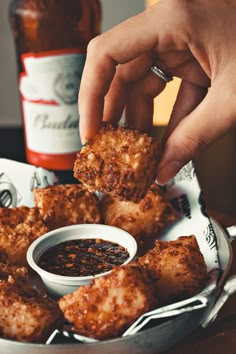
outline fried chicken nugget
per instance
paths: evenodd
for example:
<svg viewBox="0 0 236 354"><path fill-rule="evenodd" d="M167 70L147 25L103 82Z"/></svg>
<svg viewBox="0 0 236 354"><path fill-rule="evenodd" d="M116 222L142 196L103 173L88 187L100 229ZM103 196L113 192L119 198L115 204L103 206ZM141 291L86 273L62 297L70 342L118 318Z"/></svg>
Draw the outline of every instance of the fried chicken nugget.
<svg viewBox="0 0 236 354"><path fill-rule="evenodd" d="M162 304L167 304L188 298L193 296L200 292L204 286L207 278L207 270L205 262L197 241L195 235L183 236L174 241L155 241L155 247L149 251L143 256L138 258L138 262L146 269L148 269L156 281L155 281L159 297Z"/></svg>
<svg viewBox="0 0 236 354"><path fill-rule="evenodd" d="M110 124L103 122L97 134L78 152L74 167L74 177L83 183L89 190L94 191L98 190L106 194L109 194L122 200L130 200L137 202L144 197L149 187L155 178L159 156L159 143L153 138L147 134L141 133L135 130L120 126L116 127Z"/></svg>
<svg viewBox="0 0 236 354"><path fill-rule="evenodd" d="M120 266L113 269L111 273L101 278L94 279L90 285L81 287L73 293L66 295L59 300L59 305L66 319L74 325L74 330L83 335L99 339L106 339L115 337L120 335L142 314L154 308L157 304L157 300L153 286L147 272L139 266L131 265Z"/></svg>
<svg viewBox="0 0 236 354"><path fill-rule="evenodd" d="M25 206L21 206L16 208L0 208L0 250L6 253L9 259L9 262L14 265L27 265L26 256L27 249L34 240L48 231L48 229L41 219L41 217L38 208L29 208Z"/></svg>
<svg viewBox="0 0 236 354"><path fill-rule="evenodd" d="M98 207L98 200L96 196L88 191L85 187L80 184L68 184L64 185L49 186L38 189L34 189L35 204L39 209L44 222L52 230L61 227L74 224L95 223L99 223L101 219L100 211Z"/></svg>
<svg viewBox="0 0 236 354"><path fill-rule="evenodd" d="M101 202L101 208L102 214L105 224L115 226L129 232L136 240L141 248L142 245L146 238L154 237L158 237L158 235L162 229L177 219L177 214L169 202L165 198L157 184L153 183L144 197L138 204L131 201L121 201L108 195L103 198Z"/></svg>
<svg viewBox="0 0 236 354"><path fill-rule="evenodd" d="M28 281L28 270L25 266L20 267L16 266L10 264L8 258L4 253L0 251L0 283L5 282L7 282L11 284L16 284L23 285L27 283Z"/></svg>
<svg viewBox="0 0 236 354"><path fill-rule="evenodd" d="M0 336L4 338L25 342L42 342L46 340L53 330L60 326L63 320L62 314L58 306L57 302L43 295L36 290L30 288L25 285L21 287L16 284L12 284L8 282L0 282Z"/></svg>

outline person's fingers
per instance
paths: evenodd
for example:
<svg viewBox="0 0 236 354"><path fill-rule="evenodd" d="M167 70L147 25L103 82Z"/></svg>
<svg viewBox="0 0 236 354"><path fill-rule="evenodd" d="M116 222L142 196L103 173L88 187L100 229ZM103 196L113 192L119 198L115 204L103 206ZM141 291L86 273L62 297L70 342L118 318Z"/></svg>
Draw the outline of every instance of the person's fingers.
<svg viewBox="0 0 236 354"><path fill-rule="evenodd" d="M81 86L79 91L78 104L80 120L79 121L79 128L81 140L83 144L85 143L96 133L103 116L104 98L109 88L110 83L115 73L115 64L113 67L111 64L109 72L103 73L103 68L99 67L98 63L94 66L97 68L97 72L93 74L89 66L89 60L88 64L84 69L81 82Z"/></svg>
<svg viewBox="0 0 236 354"><path fill-rule="evenodd" d="M132 90L132 83L138 82L146 76L149 71L152 64L152 52L148 52L143 55L141 55L133 60L125 64L117 66L117 70L112 82L108 93L105 98L105 102L103 116L103 120L112 122L117 123L120 119L127 101L127 98L130 90Z"/></svg>
<svg viewBox="0 0 236 354"><path fill-rule="evenodd" d="M139 26L135 22L135 18L131 18L122 24L110 31L106 32L92 40L88 47L86 61L82 77L78 101L79 105L80 125L80 130L81 140L85 141L94 135L98 128L99 124L103 117L104 98L108 91L113 78L115 74L117 65L126 63L134 59L143 53L154 47L156 40L156 35L146 28L146 19L145 12L139 15ZM148 35L140 41L144 32Z"/></svg>
<svg viewBox="0 0 236 354"><path fill-rule="evenodd" d="M196 156L200 152L204 150L216 140L230 130L236 122L236 106L234 102L234 89L227 86L226 88L225 86L229 79L224 78L224 80L219 80L217 86L211 88L204 99L196 108L196 109L183 119L181 120L167 140L164 149L159 165L157 173L157 179L158 183L163 184L167 183L185 164ZM221 93L224 88L228 95L222 95Z"/></svg>
<svg viewBox="0 0 236 354"><path fill-rule="evenodd" d="M116 124L119 122L122 116L126 102L127 96L127 92L129 89L129 84L117 78L113 80L109 91L105 98L104 104L103 121L104 121Z"/></svg>
<svg viewBox="0 0 236 354"><path fill-rule="evenodd" d="M98 128L99 123L103 117L104 98L108 91L116 70L116 65L126 63L136 58L144 53L157 50L159 43L159 37L163 38L163 43L160 47L161 51L174 45L171 36L166 36L166 32L172 29L166 20L166 14L170 14L172 7L166 12L165 6L166 2L160 2L151 9L147 10L140 14L129 19L111 30L106 32L92 40L88 46L87 57L83 73L79 94L80 133L83 141L87 140L94 135ZM187 50L187 45L180 35L175 44L180 50ZM174 20L179 22L179 17L173 16L172 25ZM180 26L177 23L176 27Z"/></svg>
<svg viewBox="0 0 236 354"><path fill-rule="evenodd" d="M192 53L188 50L184 50L180 51L176 49L171 51L161 54L156 62L156 66L163 70L163 71L168 73L169 75L176 76L181 78L185 81L196 85L202 87L210 87L210 79L204 71L198 61L193 57ZM164 67L163 65L164 62Z"/></svg>
<svg viewBox="0 0 236 354"><path fill-rule="evenodd" d="M138 130L144 132L150 132L153 125L153 111L154 103L153 99L163 91L167 83L165 82L154 74L150 69L148 73L142 80L137 82L132 85L127 93L127 97L125 114L125 118L126 124L130 127Z"/></svg>
<svg viewBox="0 0 236 354"><path fill-rule="evenodd" d="M175 103L172 111L171 116L166 129L164 135L162 139L162 147L170 135L177 126L181 120L193 111L200 103L204 98L208 92L208 88L198 86L182 80L179 89Z"/></svg>
<svg viewBox="0 0 236 354"><path fill-rule="evenodd" d="M103 120L116 123L120 120L124 107L126 107L126 121L128 125L142 131L148 131L152 128L153 105L153 98L159 94L164 89L165 85L163 81L150 71L153 61L153 54L150 52L142 55L126 64L119 65L114 78L112 82L108 93L105 98L105 105L103 115ZM182 117L189 113L202 99L202 92L206 95L207 90L202 86L208 86L209 82L208 78L199 65L195 60L190 61L183 58L184 64L178 65L180 58L175 52L176 62L175 74L185 77L190 81L186 83L185 89L181 84L180 92L175 106L174 115L175 116L180 114L179 109L183 103L180 97L186 95L186 102L184 102L182 110ZM162 63L157 63L158 67L169 73L168 68ZM177 120L173 116L171 127ZM189 83L192 81L202 87L198 87L194 84ZM184 58L186 54L182 52Z"/></svg>

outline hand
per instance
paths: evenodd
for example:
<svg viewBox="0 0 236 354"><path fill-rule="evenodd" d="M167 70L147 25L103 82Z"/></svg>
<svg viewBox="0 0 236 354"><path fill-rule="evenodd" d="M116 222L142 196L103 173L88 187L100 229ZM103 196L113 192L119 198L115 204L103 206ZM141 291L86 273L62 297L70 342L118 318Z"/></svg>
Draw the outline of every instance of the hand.
<svg viewBox="0 0 236 354"><path fill-rule="evenodd" d="M165 133L163 151L157 174L158 183L164 184L177 173L182 166L231 129L236 123L236 43L235 39L236 27L236 0L223 1L219 0L212 1L204 0L161 0L159 3L99 36L90 42L79 95L80 129L81 138L85 141L92 137L96 132L101 120L118 122L125 108L125 118L128 125L141 131L147 131L152 127L153 111L153 98L159 94L165 87L165 83L150 71L150 67L154 64L169 75L181 77L182 81L171 117Z"/></svg>

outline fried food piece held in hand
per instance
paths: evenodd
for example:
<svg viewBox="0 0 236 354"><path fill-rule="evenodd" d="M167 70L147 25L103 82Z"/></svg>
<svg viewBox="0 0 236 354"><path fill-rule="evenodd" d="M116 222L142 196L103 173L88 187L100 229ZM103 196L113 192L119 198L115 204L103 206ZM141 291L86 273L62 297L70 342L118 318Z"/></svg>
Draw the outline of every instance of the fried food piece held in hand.
<svg viewBox="0 0 236 354"><path fill-rule="evenodd" d="M27 266L26 254L28 249L30 245L34 240L48 231L48 227L42 221L38 208L29 208L25 206L21 206L16 208L0 208L0 250L6 253L10 263L14 265Z"/></svg>
<svg viewBox="0 0 236 354"><path fill-rule="evenodd" d="M97 134L78 152L74 167L74 177L83 183L89 190L93 191L97 190L106 194L109 194L122 200L130 200L137 202L144 197L150 185L155 179L159 155L159 143L153 138L147 134L121 126L116 127L108 123L103 122Z"/></svg>
<svg viewBox="0 0 236 354"><path fill-rule="evenodd" d="M207 268L202 254L195 236L192 235L188 236L183 236L174 241L155 241L155 247L149 251L143 256L138 258L138 261L144 268L149 270L153 278L156 279L155 283L161 303L164 305L185 299L195 295L202 290L205 285L207 277Z"/></svg>
<svg viewBox="0 0 236 354"><path fill-rule="evenodd" d="M87 286L82 286L72 293L64 296L59 301L59 305L65 317L74 327L73 329L82 335L99 339L106 339L116 337L120 335L141 315L157 306L157 301L155 291L147 272L139 266L131 265L120 266L115 268L107 275L93 280L91 284Z"/></svg>
<svg viewBox="0 0 236 354"><path fill-rule="evenodd" d="M101 218L100 211L98 207L98 200L95 194L91 193L81 184L67 184L61 185L48 186L44 188L34 189L34 194L36 207L38 207L43 220L49 228L51 230L61 227L75 224L96 223L101 223Z"/></svg>
<svg viewBox="0 0 236 354"><path fill-rule="evenodd" d="M157 184L153 183L144 197L138 204L131 201L121 201L108 195L105 195L101 202L101 206L102 214L105 224L114 226L122 229L130 233L137 241L140 249L141 249L147 238L154 238L158 237L160 232L174 221L177 219L177 214L170 203L165 198Z"/></svg>
<svg viewBox="0 0 236 354"><path fill-rule="evenodd" d="M16 284L12 284L8 282L0 282L0 336L7 339L17 340L23 342L44 342L52 332L55 329L62 324L63 318L61 311L59 309L57 302L33 289L30 288L25 285L20 287Z"/></svg>

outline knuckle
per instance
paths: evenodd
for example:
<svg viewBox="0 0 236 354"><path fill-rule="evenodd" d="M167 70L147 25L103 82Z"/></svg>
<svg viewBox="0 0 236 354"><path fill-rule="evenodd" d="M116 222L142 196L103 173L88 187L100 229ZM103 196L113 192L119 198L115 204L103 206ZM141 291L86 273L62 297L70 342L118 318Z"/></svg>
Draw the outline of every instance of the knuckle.
<svg viewBox="0 0 236 354"><path fill-rule="evenodd" d="M202 152L206 150L209 146L210 145L208 141L206 141L205 137L203 138L195 137L191 135L187 135L181 134L183 135L174 136L172 135L171 139L167 139L170 141L167 141L167 145L171 145L171 151L173 151L175 156L175 159L183 161L183 163L186 163L197 156Z"/></svg>
<svg viewBox="0 0 236 354"><path fill-rule="evenodd" d="M172 14L173 18L177 18L179 22L180 30L183 25L185 25L184 27L187 25L191 26L191 23L195 23L196 11L196 7L195 0L190 1L188 0L169 0L169 5L172 12ZM174 15L178 13L178 16Z"/></svg>
<svg viewBox="0 0 236 354"><path fill-rule="evenodd" d="M90 55L96 55L96 54L101 52L102 46L101 35L98 35L98 36L92 39L91 40L88 45L87 48L87 53Z"/></svg>
<svg viewBox="0 0 236 354"><path fill-rule="evenodd" d="M200 153L204 151L209 147L209 142L204 139L202 139L198 137L188 136L187 135L182 137L181 145L184 153L187 155L191 155L196 156Z"/></svg>

